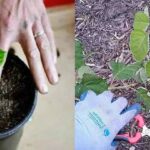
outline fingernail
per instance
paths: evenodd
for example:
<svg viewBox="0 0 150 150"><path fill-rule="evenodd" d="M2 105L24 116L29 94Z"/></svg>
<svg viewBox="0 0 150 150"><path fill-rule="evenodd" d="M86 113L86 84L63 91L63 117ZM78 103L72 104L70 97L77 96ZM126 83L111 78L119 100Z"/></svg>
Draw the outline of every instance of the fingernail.
<svg viewBox="0 0 150 150"><path fill-rule="evenodd" d="M41 88L43 93L48 93L48 88L46 84L43 84Z"/></svg>
<svg viewBox="0 0 150 150"><path fill-rule="evenodd" d="M52 69L52 75L50 77L53 84L56 84L58 81L59 80L57 71L55 65L54 65Z"/></svg>
<svg viewBox="0 0 150 150"><path fill-rule="evenodd" d="M53 82L54 84L58 83L58 75L56 73L53 77Z"/></svg>

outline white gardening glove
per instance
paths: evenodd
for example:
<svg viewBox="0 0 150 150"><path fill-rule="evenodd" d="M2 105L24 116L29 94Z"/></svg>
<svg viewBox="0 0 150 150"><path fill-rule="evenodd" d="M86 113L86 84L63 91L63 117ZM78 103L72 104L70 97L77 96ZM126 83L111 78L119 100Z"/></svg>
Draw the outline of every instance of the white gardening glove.
<svg viewBox="0 0 150 150"><path fill-rule="evenodd" d="M96 95L93 91L89 91L80 96L82 101L76 104L75 113L75 150L112 150L116 149L116 145L113 141L120 130L136 115L140 112L141 106L138 104L134 104L123 113L123 111L126 107L128 102L125 98L121 97L116 100L116 101L112 102L113 98L113 93L109 92L111 91L106 91L99 95Z"/></svg>

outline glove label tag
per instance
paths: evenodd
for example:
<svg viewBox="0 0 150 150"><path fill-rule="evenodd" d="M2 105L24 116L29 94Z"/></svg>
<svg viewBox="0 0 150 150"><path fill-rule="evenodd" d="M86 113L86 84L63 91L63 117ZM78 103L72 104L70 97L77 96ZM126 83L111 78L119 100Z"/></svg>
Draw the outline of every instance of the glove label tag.
<svg viewBox="0 0 150 150"><path fill-rule="evenodd" d="M96 112L90 112L89 114L89 118L101 129L105 127L106 126L100 117Z"/></svg>

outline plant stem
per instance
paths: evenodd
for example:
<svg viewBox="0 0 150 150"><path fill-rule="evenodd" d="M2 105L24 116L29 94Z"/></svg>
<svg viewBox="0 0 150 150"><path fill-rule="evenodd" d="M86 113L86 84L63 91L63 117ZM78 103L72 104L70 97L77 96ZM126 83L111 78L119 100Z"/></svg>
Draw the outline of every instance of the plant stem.
<svg viewBox="0 0 150 150"><path fill-rule="evenodd" d="M134 83L136 84L132 84L123 86L114 87L116 86L111 86L107 89L112 90L122 89L131 88L137 85L137 83Z"/></svg>

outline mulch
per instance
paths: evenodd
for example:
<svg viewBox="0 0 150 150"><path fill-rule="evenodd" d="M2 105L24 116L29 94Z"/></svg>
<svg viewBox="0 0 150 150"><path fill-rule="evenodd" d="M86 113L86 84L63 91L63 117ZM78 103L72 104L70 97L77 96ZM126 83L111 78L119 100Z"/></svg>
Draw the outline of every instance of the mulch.
<svg viewBox="0 0 150 150"><path fill-rule="evenodd" d="M116 61L123 62L127 64L134 62L129 47L129 40L130 34L133 29L134 16L137 11L144 10L145 6L148 6L150 11L150 0L76 0L75 8L76 12L75 16L76 20L75 37L81 41L85 48L84 49L86 64L92 68L97 75L103 78L107 79L108 84L110 84L112 80L112 72L110 68L110 61L114 60ZM118 148L118 150L150 150L150 137L145 136L136 144L132 145L124 141L120 141ZM122 96L126 97L129 101L129 105L135 102L133 100L135 97L135 90L131 89L121 89L112 91L118 96ZM120 86L129 83L137 83L133 80L127 81L114 81L115 86ZM146 121L146 125L150 127L150 114L143 111L143 115ZM127 125L124 130L125 131L131 130L129 125ZM138 88L141 84L137 84L134 88ZM150 29L148 29L149 34L150 33ZM147 56L150 57L150 55Z"/></svg>

